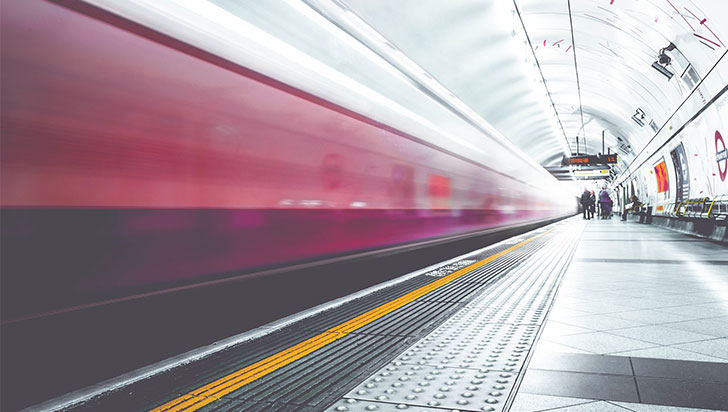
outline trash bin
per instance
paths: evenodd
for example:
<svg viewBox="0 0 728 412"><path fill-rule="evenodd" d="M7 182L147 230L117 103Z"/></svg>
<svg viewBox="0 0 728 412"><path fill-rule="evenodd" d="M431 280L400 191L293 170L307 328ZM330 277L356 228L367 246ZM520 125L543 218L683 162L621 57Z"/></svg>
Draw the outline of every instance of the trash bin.
<svg viewBox="0 0 728 412"><path fill-rule="evenodd" d="M646 218L645 222L648 224L651 224L652 222L652 213L653 207L648 205L646 213Z"/></svg>

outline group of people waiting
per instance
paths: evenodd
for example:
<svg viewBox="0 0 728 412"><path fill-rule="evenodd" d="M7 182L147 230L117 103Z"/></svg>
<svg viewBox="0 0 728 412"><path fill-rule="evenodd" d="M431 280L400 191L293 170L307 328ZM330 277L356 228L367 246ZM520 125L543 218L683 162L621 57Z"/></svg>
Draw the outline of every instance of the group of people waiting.
<svg viewBox="0 0 728 412"><path fill-rule="evenodd" d="M594 218L596 208L599 216L603 219L611 218L613 202L605 188L603 186L597 202L594 191L589 191L586 187L582 194L580 200L582 207L584 219L588 220Z"/></svg>

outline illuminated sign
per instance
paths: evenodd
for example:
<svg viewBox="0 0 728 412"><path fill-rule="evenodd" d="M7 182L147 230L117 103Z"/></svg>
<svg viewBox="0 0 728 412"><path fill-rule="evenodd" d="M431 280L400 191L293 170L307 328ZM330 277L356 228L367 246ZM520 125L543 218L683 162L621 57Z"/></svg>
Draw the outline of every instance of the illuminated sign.
<svg viewBox="0 0 728 412"><path fill-rule="evenodd" d="M573 174L574 176L583 177L594 177L598 176L601 177L605 177L609 175L609 169L604 169L600 170L584 170L574 171Z"/></svg>
<svg viewBox="0 0 728 412"><path fill-rule="evenodd" d="M611 164L617 164L617 155L604 155L600 156L586 155L584 156L575 156L566 158L564 164L575 165L588 165Z"/></svg>

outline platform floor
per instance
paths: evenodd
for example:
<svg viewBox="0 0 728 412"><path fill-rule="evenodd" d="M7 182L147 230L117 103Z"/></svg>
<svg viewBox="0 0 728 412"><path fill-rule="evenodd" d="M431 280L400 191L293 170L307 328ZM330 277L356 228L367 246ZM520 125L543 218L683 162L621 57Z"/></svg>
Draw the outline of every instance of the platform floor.
<svg viewBox="0 0 728 412"><path fill-rule="evenodd" d="M712 242L652 226L612 219L589 221L557 296L511 411L612 411L659 412L698 411L675 406L728 410L728 249Z"/></svg>
<svg viewBox="0 0 728 412"><path fill-rule="evenodd" d="M28 410L109 411L387 411L616 411L695 412L701 410L728 410L728 247L656 227L617 220L585 220L576 217L530 232L255 330L44 404Z"/></svg>

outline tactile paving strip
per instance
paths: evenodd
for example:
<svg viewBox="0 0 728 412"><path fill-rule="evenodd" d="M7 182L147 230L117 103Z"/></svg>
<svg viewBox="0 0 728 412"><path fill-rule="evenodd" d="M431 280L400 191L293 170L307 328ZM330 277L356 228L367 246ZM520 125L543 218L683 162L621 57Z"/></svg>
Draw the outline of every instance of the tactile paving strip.
<svg viewBox="0 0 728 412"><path fill-rule="evenodd" d="M535 340L538 329L538 325L516 325L481 323L471 327L465 327L461 325L450 325L439 328L416 344L396 359L405 363L415 363L419 365L446 366L461 368L471 368L490 371L517 372L522 366L529 349Z"/></svg>
<svg viewBox="0 0 728 412"><path fill-rule="evenodd" d="M441 325L408 348L391 363L375 373L330 407L327 411L415 410L420 411L455 410L464 411L507 411L521 372L555 295L558 285L581 234L581 230L566 230L546 247L538 251L530 258L482 289L482 293Z"/></svg>
<svg viewBox="0 0 728 412"><path fill-rule="evenodd" d="M515 381L515 375L511 373L481 371L463 368L453 368L442 366L433 366L411 365L400 362L395 362L388 365L354 389L351 398L360 401L376 401L388 403L398 409L408 409L398 405L412 406L467 410L496 410L496 405L503 402L506 394ZM341 408L341 402L330 409L335 411L350 410ZM369 407L365 405L363 410L377 410ZM345 402L350 406L356 402Z"/></svg>
<svg viewBox="0 0 728 412"><path fill-rule="evenodd" d="M445 411L452 412L452 408L423 407L405 404L398 404L370 401L362 401L355 399L344 399L339 401L329 410L336 411L364 412L371 411L393 411L406 410L412 412L440 412Z"/></svg>

